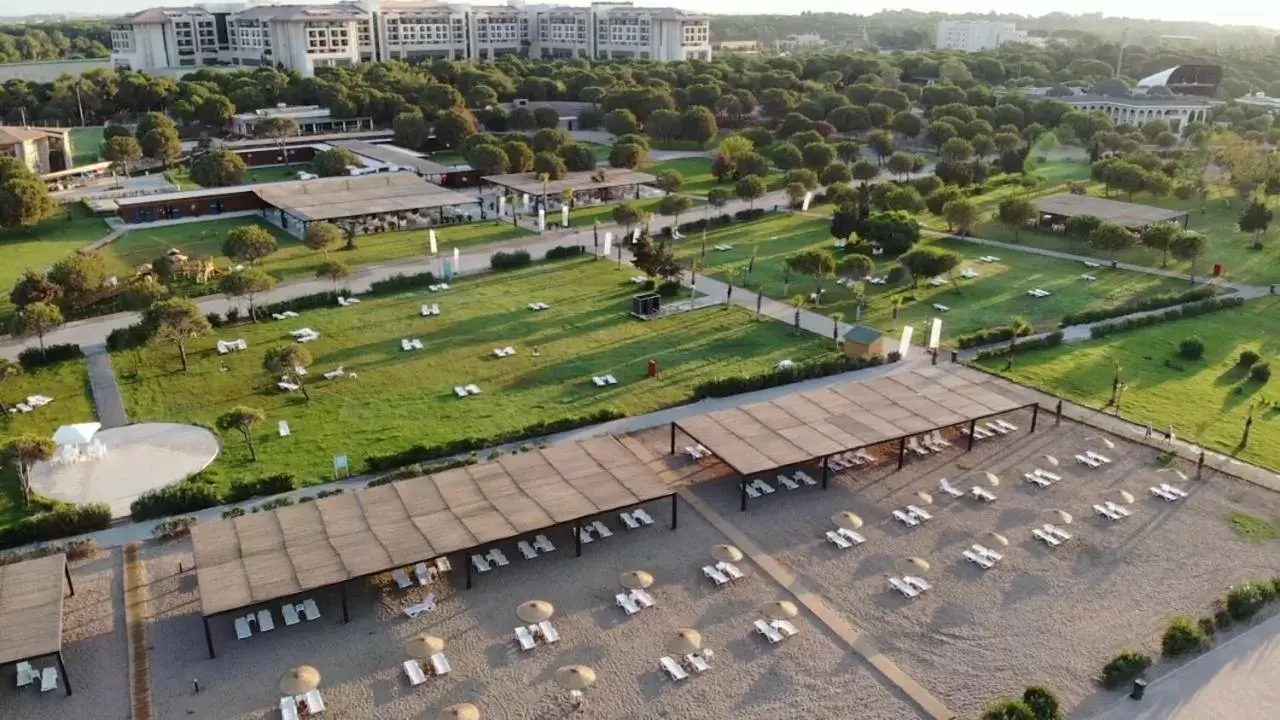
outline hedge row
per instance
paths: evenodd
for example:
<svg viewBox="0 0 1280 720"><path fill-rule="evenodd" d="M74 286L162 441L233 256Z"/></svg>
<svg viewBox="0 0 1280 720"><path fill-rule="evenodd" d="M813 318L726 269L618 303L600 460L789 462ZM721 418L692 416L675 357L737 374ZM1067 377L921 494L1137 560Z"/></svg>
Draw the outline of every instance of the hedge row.
<svg viewBox="0 0 1280 720"><path fill-rule="evenodd" d="M1053 348L1062 344L1064 335L1061 331L1055 331L1040 337L1021 341L1016 344L1019 351ZM976 355L975 360L981 360L1002 357L1007 354L1007 348L1000 347L981 351Z"/></svg>
<svg viewBox="0 0 1280 720"><path fill-rule="evenodd" d="M391 294L422 289L437 282L436 276L431 271L411 275L397 274L383 280L375 281L370 284L369 295L378 295Z"/></svg>
<svg viewBox="0 0 1280 720"><path fill-rule="evenodd" d="M516 251L499 251L492 254L490 260L490 266L494 271L511 270L527 267L532 264L532 256L526 251L518 250Z"/></svg>
<svg viewBox="0 0 1280 720"><path fill-rule="evenodd" d="M718 378L702 383L693 389L694 398L723 397L785 385L809 379L824 377L840 373L881 365L883 361L880 357L860 358L841 357L830 360L800 364L755 375Z"/></svg>
<svg viewBox="0 0 1280 720"><path fill-rule="evenodd" d="M586 254L586 249L584 245L569 245L567 246L556 246L548 250L545 254L545 259L549 261L568 259L580 256Z"/></svg>
<svg viewBox="0 0 1280 720"><path fill-rule="evenodd" d="M1157 313L1124 319L1114 322L1095 325L1090 328L1090 338L1101 338L1118 332L1122 332L1201 315L1243 305L1243 298L1233 296L1205 300L1168 309L1162 313Z"/></svg>
<svg viewBox="0 0 1280 720"><path fill-rule="evenodd" d="M290 491L300 486L293 474L277 474L254 480L235 481L224 493L219 490L216 475L206 471L191 476L181 482L147 491L138 497L131 505L131 516L136 521L146 520L193 512L226 503L243 501L252 497L273 495Z"/></svg>
<svg viewBox="0 0 1280 720"><path fill-rule="evenodd" d="M1008 325L994 328L986 328L970 333L958 336L955 340L956 345L960 350L1002 342L1006 342L1013 337L1013 330Z"/></svg>
<svg viewBox="0 0 1280 720"><path fill-rule="evenodd" d="M106 503L90 503L78 506L65 503L49 503L46 509L18 520L9 526L0 529L0 550L40 542L44 542L104 529L111 523L111 511Z"/></svg>
<svg viewBox="0 0 1280 720"><path fill-rule="evenodd" d="M52 365L84 356L78 344L56 344L47 346L42 350L38 347L25 349L18 354L18 361L23 369L29 370Z"/></svg>
<svg viewBox="0 0 1280 720"><path fill-rule="evenodd" d="M1082 311L1065 315L1060 322L1061 327L1091 323L1146 311L1150 311L1203 300L1214 297L1217 291L1212 287L1205 284L1195 288L1178 293L1161 293L1145 297L1133 298L1118 306Z"/></svg>

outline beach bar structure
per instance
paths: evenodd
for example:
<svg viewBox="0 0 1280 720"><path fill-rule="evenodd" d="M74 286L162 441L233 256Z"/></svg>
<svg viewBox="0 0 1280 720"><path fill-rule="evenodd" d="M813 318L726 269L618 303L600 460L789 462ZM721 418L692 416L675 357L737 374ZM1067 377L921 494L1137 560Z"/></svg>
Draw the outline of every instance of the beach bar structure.
<svg viewBox="0 0 1280 720"><path fill-rule="evenodd" d="M1188 211L1169 209L1125 202L1093 196L1062 193L1037 200L1036 205L1042 216L1048 216L1048 224L1061 224L1072 217L1088 215L1096 217L1105 222L1115 223L1139 233L1149 226L1164 222L1180 222L1185 230L1188 222Z"/></svg>
<svg viewBox="0 0 1280 720"><path fill-rule="evenodd" d="M967 451L972 449L976 423L1030 407L1032 414L1029 432L1035 432L1039 413L1038 403L1009 395L1010 384L960 365L904 371L870 380L846 383L699 415L673 422L670 427L671 453L676 454L678 432L701 445L741 477L741 511L747 510L747 476L820 462L823 488L829 486L829 457L887 443L896 443L898 469L905 463L908 439L922 434L958 426L968 426Z"/></svg>
<svg viewBox="0 0 1280 720"><path fill-rule="evenodd" d="M0 666L32 661L54 656L67 697L73 693L62 652L64 580L71 596L75 594L65 554L60 553L43 557L0 566Z"/></svg>
<svg viewBox="0 0 1280 720"><path fill-rule="evenodd" d="M672 501L672 530L677 526L676 494L650 466L662 467L663 460L633 440L601 437L506 455L490 461L350 492L278 509L194 526L192 535L205 638L210 658L216 656L209 620L220 615L337 586L345 623L348 619L346 583L457 553L462 558L468 589L472 583L470 553L483 547L572 526L577 556L582 554L580 529L590 518L668 498Z"/></svg>
<svg viewBox="0 0 1280 720"><path fill-rule="evenodd" d="M575 206L597 202L609 202L623 200L629 195L637 199L641 196L639 186L656 181L656 175L620 168L601 168L596 170L569 172L559 179L547 181L545 188L537 173L518 173L483 177L484 182L517 193L540 198L545 194L549 198L559 199L565 189L573 192Z"/></svg>

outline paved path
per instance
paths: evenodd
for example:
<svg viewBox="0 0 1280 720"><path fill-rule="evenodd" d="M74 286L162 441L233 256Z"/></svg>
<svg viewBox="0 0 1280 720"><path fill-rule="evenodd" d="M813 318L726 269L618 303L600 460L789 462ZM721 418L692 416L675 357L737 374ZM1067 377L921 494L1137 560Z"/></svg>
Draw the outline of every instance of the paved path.
<svg viewBox="0 0 1280 720"><path fill-rule="evenodd" d="M698 291L721 302L730 299L732 303L755 312L758 304L762 315L789 325L795 325L795 306L734 285L732 297L729 296L729 284L700 275L696 278L695 286ZM833 337L833 318L808 309L801 309L800 314L800 329L829 338ZM838 322L838 333L841 337L853 327L845 322Z"/></svg>
<svg viewBox="0 0 1280 720"><path fill-rule="evenodd" d="M105 344L98 344L84 348L88 366L88 375L98 419L104 430L128 425L129 421Z"/></svg>

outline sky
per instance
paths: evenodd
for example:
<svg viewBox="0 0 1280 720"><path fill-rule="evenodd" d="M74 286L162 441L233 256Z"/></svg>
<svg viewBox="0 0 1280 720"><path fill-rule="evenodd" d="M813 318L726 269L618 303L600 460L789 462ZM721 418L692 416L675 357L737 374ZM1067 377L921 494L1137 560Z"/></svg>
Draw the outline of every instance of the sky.
<svg viewBox="0 0 1280 720"><path fill-rule="evenodd" d="M928 12L974 13L997 12L1002 13L1043 14L1060 11L1074 13L1110 13L1122 5L1125 16L1171 20L1211 22L1221 24L1258 25L1280 29L1280 6L1258 0L1218 0L1212 3L1196 2L1171 2L1167 0L1126 0L1123 4L1110 0L1057 0L1029 3L1024 0L915 0L911 2L864 0L855 6L859 14L870 14L881 10L906 9ZM775 0L636 0L638 5L662 6L668 5L717 14L798 13L804 11L847 12L850 8L849 0L806 0L785 3L783 7ZM157 5L194 4L191 0L44 0L36 4L25 0L0 0L0 16L17 16L34 12L45 13L121 13ZM568 0L565 4L586 5L585 0ZM307 0L289 0L300 4Z"/></svg>

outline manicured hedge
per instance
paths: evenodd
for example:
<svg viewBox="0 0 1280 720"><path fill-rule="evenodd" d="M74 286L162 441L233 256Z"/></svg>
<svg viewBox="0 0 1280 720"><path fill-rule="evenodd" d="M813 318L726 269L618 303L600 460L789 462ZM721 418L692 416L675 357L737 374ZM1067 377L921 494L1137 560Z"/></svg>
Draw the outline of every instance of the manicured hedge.
<svg viewBox="0 0 1280 720"><path fill-rule="evenodd" d="M295 476L290 473L283 473L252 480L235 480L223 497L223 502L239 502L257 496L267 496L291 491L298 487Z"/></svg>
<svg viewBox="0 0 1280 720"><path fill-rule="evenodd" d="M693 391L695 399L711 397L724 397L793 383L809 379L829 376L835 374L877 366L883 363L880 357L862 358L850 358L842 356L831 360L799 364L786 368L749 376L736 376L714 379L696 386Z"/></svg>
<svg viewBox="0 0 1280 720"><path fill-rule="evenodd" d="M1114 322L1097 324L1090 328L1090 338L1100 338L1116 333L1156 325L1165 322L1188 318L1243 305L1243 298L1233 296L1204 300L1169 309L1163 312L1118 320Z"/></svg>
<svg viewBox="0 0 1280 720"><path fill-rule="evenodd" d="M1060 322L1060 327L1092 323L1113 318L1121 317L1135 313L1160 309L1203 300L1214 297L1216 292L1212 286L1203 285L1180 293L1162 293L1144 297L1133 298L1118 306L1088 310L1065 315Z"/></svg>
<svg viewBox="0 0 1280 720"><path fill-rule="evenodd" d="M1108 689L1115 689L1123 686L1142 675L1152 664L1151 658L1144 654L1128 650L1124 650L1104 666L1100 680L1103 686Z"/></svg>
<svg viewBox="0 0 1280 720"><path fill-rule="evenodd" d="M348 288L342 288L334 291L330 291L301 296L279 302L256 307L259 317L267 317L287 311L299 311L320 308L337 307L337 297L347 297L353 295L352 291Z"/></svg>
<svg viewBox="0 0 1280 720"><path fill-rule="evenodd" d="M758 219L764 216L766 212L766 210L762 208L755 208L753 209L741 210L734 213L733 217L735 221L742 222L750 221Z"/></svg>
<svg viewBox="0 0 1280 720"><path fill-rule="evenodd" d="M0 548L11 548L38 542L44 542L104 529L111 524L111 510L105 503L91 503L79 506L57 502L49 504L47 509L20 519L7 527L0 529Z"/></svg>
<svg viewBox="0 0 1280 720"><path fill-rule="evenodd" d="M960 349L982 346L1000 342L1006 342L1013 337L1013 331L1008 325L994 328L986 328L970 333L958 336L955 340L956 346Z"/></svg>
<svg viewBox="0 0 1280 720"><path fill-rule="evenodd" d="M1037 338L1027 339L1017 343L1017 351L1044 349L1056 347L1062 344L1064 336L1061 331L1056 331ZM974 358L980 360L1001 357L1007 355L1007 347L999 347L981 351Z"/></svg>
<svg viewBox="0 0 1280 720"><path fill-rule="evenodd" d="M84 356L78 344L56 344L46 346L42 352L39 347L25 349L19 353L18 358L19 364L26 370L52 365Z"/></svg>
<svg viewBox="0 0 1280 720"><path fill-rule="evenodd" d="M436 276L432 272L429 271L412 275L396 274L383 280L375 281L370 284L369 295L391 294L422 289L437 282Z"/></svg>
<svg viewBox="0 0 1280 720"><path fill-rule="evenodd" d="M106 346L112 352L140 347L146 344L154 335L154 328L142 321L131 325L113 330L107 335Z"/></svg>
<svg viewBox="0 0 1280 720"><path fill-rule="evenodd" d="M131 515L134 522L188 513L216 506L223 502L217 486L197 479L189 478L181 482L146 491L131 503Z"/></svg>
<svg viewBox="0 0 1280 720"><path fill-rule="evenodd" d="M518 250L516 251L499 251L492 254L490 261L491 268L496 271L519 269L528 266L532 264L532 256L526 251Z"/></svg>
<svg viewBox="0 0 1280 720"><path fill-rule="evenodd" d="M586 249L584 245L569 245L565 246L556 246L548 250L545 254L545 259L550 261L574 258L586 254Z"/></svg>

